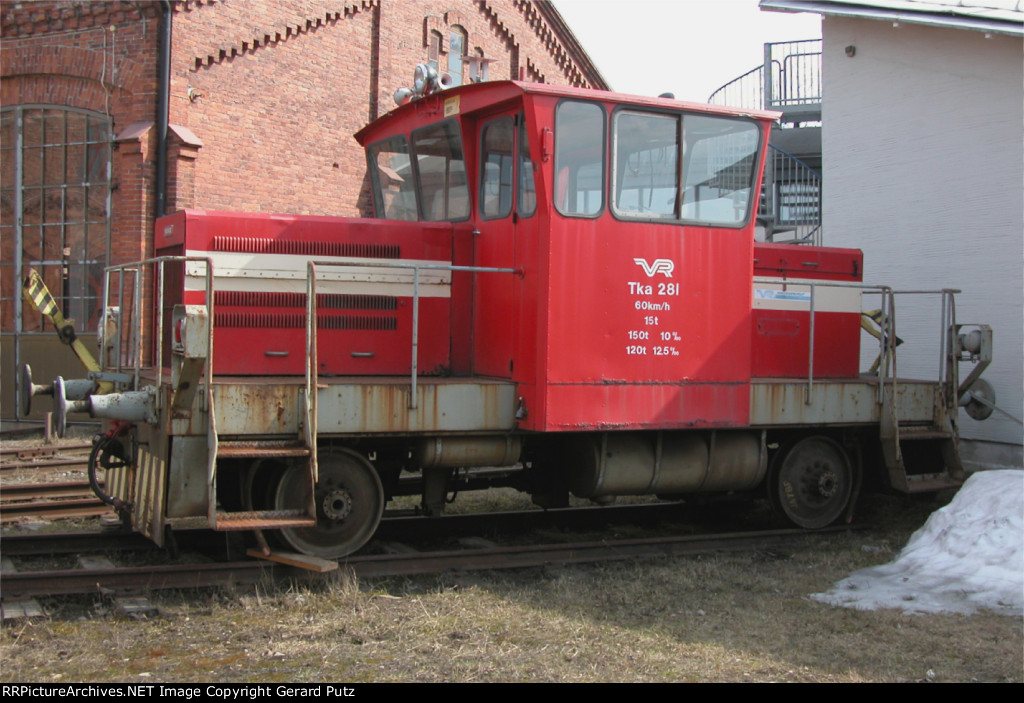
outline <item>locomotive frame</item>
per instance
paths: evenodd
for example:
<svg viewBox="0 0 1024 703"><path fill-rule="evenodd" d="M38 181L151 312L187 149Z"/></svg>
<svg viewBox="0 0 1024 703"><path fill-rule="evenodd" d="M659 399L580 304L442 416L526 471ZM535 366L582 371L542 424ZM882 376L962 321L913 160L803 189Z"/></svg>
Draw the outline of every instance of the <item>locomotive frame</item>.
<svg viewBox="0 0 1024 703"><path fill-rule="evenodd" d="M777 115L536 84L496 81L419 95L356 134L365 149L377 220L186 211L156 221L155 259L108 268L100 370L89 378L118 385L117 393L72 392L59 380L52 386L60 426L71 411L115 420L95 446L92 471L107 467L110 496L137 530L163 545L177 529L252 530L265 553L280 547L331 560L352 553L370 540L389 498L415 492L425 513L439 514L450 487L513 485L545 507L564 505L570 493L602 503L626 494L666 496L765 490L779 514L811 530L851 517L863 479L906 493L957 484L964 476L957 450L957 405L986 414L972 389L991 356L991 329L957 324L953 290L904 292L935 295L942 308L937 380L903 380L896 376L896 294L892 287L863 284L863 257L857 250L755 243L755 214L769 130ZM869 375L859 373L863 297L871 299L879 359ZM981 362L961 384L959 362ZM273 531L280 545L269 545L263 531Z"/></svg>

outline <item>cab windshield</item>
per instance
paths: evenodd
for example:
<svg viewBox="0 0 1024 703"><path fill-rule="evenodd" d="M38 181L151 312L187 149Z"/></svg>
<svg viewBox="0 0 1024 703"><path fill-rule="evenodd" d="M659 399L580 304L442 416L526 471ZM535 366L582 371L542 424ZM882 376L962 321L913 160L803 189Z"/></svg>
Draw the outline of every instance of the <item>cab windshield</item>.
<svg viewBox="0 0 1024 703"><path fill-rule="evenodd" d="M693 114L667 114L643 112L622 109L615 112L612 119L611 204L614 214L622 219L675 220L718 226L740 226L748 221L754 199L752 195L759 144L759 129L755 123L735 119Z"/></svg>
<svg viewBox="0 0 1024 703"><path fill-rule="evenodd" d="M553 195L555 206L561 214L574 217L597 217L603 208L606 181L609 189L607 200L614 215L622 220L671 221L719 226L738 227L748 223L756 197L752 194L760 142L760 128L751 120L686 113L656 112L622 107L613 111L610 126L606 127L603 107L596 103L566 100L559 105L556 115L555 191ZM606 128L611 134L609 155L604 154ZM606 163L610 178L604 178Z"/></svg>
<svg viewBox="0 0 1024 703"><path fill-rule="evenodd" d="M455 120L447 120L412 132L411 146L402 134L369 146L367 152L374 198L376 216L383 219L441 221L453 221L467 219L470 211L470 199L460 130Z"/></svg>

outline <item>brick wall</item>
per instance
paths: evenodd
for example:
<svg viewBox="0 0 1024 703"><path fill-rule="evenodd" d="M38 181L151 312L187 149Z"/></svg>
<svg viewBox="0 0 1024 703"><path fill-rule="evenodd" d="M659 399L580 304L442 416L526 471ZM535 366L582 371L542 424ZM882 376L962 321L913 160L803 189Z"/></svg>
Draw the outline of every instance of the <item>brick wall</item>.
<svg viewBox="0 0 1024 703"><path fill-rule="evenodd" d="M171 122L188 126L203 143L196 164L195 207L215 209L350 216L370 214L363 153L351 136L372 119L395 107L391 96L397 88L411 84L414 65L426 61L430 30L442 34L440 68L446 70L450 28L459 26L467 36L467 54L496 59L489 67L489 79L517 78L521 67L531 80L574 85L590 84L535 4L521 0L414 2L395 0L365 0L342 3L311 0L282 0L262 6L253 2L192 0L181 5L175 16Z"/></svg>

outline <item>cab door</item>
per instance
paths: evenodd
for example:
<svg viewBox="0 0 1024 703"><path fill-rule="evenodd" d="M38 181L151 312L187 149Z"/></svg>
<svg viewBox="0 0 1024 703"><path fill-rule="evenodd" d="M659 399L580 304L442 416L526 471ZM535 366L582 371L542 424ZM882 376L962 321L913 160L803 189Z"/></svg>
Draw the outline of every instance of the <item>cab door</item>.
<svg viewBox="0 0 1024 703"><path fill-rule="evenodd" d="M480 120L479 172L477 176L479 232L474 235L474 265L481 267L513 268L517 267L516 252L520 218L527 212L532 216L536 199L532 192L533 175L523 129L523 116L521 112L509 112ZM475 273L473 324L473 370L474 374L512 379L514 372L514 342L519 330L517 304L520 279L514 273ZM525 167L520 151L526 146ZM523 183L528 177L529 189Z"/></svg>

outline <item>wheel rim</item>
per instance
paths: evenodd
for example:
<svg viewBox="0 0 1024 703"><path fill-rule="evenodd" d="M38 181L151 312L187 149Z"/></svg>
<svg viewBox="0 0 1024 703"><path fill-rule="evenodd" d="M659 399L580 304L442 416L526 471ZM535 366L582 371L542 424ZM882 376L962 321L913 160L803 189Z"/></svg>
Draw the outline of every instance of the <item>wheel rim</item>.
<svg viewBox="0 0 1024 703"><path fill-rule="evenodd" d="M317 526L305 528L286 528L281 530L281 537L289 546L302 553L327 559L342 557L359 549L372 537L382 516L384 500L382 485L373 467L358 454L345 450L319 457L318 481L314 488L313 498L316 509ZM285 471L276 490L275 507L280 510L305 507L309 502L307 466L295 466Z"/></svg>
<svg viewBox="0 0 1024 703"><path fill-rule="evenodd" d="M853 474L846 452L836 443L825 437L809 437L796 443L774 462L771 479L771 490L772 504L776 511L795 524L806 529L817 529L831 524L841 517L848 505L852 494Z"/></svg>

